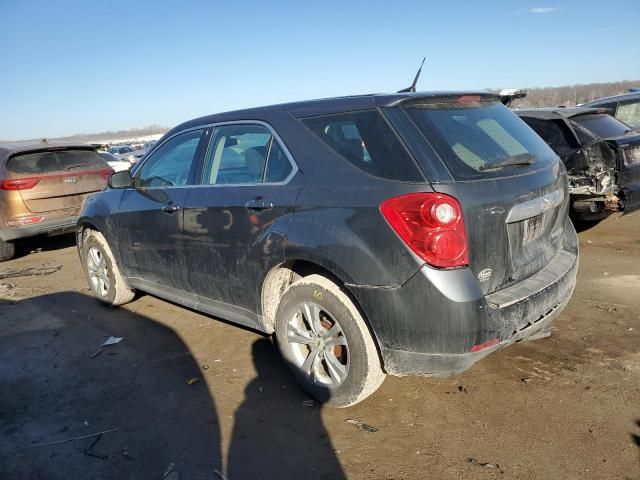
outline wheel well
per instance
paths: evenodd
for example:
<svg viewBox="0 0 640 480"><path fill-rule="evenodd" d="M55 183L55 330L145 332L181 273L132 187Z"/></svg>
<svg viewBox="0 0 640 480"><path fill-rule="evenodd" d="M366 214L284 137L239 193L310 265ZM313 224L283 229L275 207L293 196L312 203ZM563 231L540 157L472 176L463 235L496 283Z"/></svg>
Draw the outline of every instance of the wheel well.
<svg viewBox="0 0 640 480"><path fill-rule="evenodd" d="M83 241L86 236L87 232L91 230L99 232L99 230L93 225L85 221L76 231L76 242L78 247L82 249Z"/></svg>
<svg viewBox="0 0 640 480"><path fill-rule="evenodd" d="M341 287L344 285L332 272L318 265L311 262L300 260L280 264L273 268L266 276L262 286L261 300L262 306L263 327L268 333L272 333L275 328L275 318L280 299L290 285L299 279L314 274L319 274L329 279Z"/></svg>

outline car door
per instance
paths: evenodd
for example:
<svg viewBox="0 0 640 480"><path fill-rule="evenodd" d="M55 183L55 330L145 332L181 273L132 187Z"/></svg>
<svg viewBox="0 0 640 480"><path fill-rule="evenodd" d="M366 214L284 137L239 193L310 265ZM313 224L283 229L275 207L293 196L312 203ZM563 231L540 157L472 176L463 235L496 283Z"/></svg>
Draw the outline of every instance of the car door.
<svg viewBox="0 0 640 480"><path fill-rule="evenodd" d="M261 292L260 280L271 267L284 261L284 247L296 197L301 183L301 176L285 146L272 129L264 124L247 122L214 126L200 175L200 185L190 190L184 201L184 241L188 280L192 291L197 295L200 309L240 323L255 326L257 308Z"/></svg>
<svg viewBox="0 0 640 480"><path fill-rule="evenodd" d="M170 138L157 148L152 153L133 174L133 187L124 191L116 221L121 259L125 272L135 286L154 291L158 288L176 294L189 290L184 261L184 249L182 240L183 214L181 206L193 181L201 146L206 136L204 128L178 134Z"/></svg>

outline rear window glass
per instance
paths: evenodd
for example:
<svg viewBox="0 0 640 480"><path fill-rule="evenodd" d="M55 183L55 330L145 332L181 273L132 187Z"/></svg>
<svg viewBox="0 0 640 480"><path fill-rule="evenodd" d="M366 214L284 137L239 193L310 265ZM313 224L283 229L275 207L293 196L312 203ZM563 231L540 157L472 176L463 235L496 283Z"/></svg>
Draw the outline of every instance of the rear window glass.
<svg viewBox="0 0 640 480"><path fill-rule="evenodd" d="M379 111L373 110L306 118L301 121L309 128L324 142L336 152L358 168L374 176L393 180L419 182L424 181L415 164L396 135L391 129Z"/></svg>
<svg viewBox="0 0 640 480"><path fill-rule="evenodd" d="M422 104L405 107L408 114L415 124L432 146L455 178L460 179L475 179L517 174L530 166L538 167L548 165L555 161L556 156L546 143L520 119L499 102L485 102Z"/></svg>
<svg viewBox="0 0 640 480"><path fill-rule="evenodd" d="M28 153L16 155L7 161L7 168L10 172L20 174L35 174L66 171L81 170L89 170L99 168L105 168L108 166L107 162L98 155L98 153L92 150L57 150L51 151Z"/></svg>
<svg viewBox="0 0 640 480"><path fill-rule="evenodd" d="M629 128L624 124L607 114L592 114L588 115L582 115L572 118L572 121L582 126L588 130L594 133L601 138L610 138L623 135L628 132Z"/></svg>
<svg viewBox="0 0 640 480"><path fill-rule="evenodd" d="M636 127L640 126L640 100L635 102L627 103L620 103L617 111L615 117L624 122L629 125Z"/></svg>

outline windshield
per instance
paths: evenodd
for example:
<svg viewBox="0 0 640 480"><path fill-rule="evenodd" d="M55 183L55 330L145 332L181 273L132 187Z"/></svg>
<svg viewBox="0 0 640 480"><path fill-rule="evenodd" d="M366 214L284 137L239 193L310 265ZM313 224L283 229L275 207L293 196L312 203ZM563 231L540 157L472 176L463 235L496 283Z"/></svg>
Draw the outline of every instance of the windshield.
<svg viewBox="0 0 640 480"><path fill-rule="evenodd" d="M405 108L408 114L456 179L473 179L511 175L524 171L531 167L539 167L549 165L557 159L556 155L538 135L520 119L499 102L485 102L422 104Z"/></svg>
<svg viewBox="0 0 640 480"><path fill-rule="evenodd" d="M590 114L588 115L582 115L572 118L572 121L580 125L604 139L621 136L628 132L630 130L628 126L608 114Z"/></svg>

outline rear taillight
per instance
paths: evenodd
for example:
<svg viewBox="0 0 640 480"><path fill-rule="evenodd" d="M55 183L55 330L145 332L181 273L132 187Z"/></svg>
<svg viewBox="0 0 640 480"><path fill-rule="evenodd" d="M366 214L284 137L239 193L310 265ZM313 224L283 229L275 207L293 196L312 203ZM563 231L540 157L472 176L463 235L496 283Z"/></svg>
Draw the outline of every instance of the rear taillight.
<svg viewBox="0 0 640 480"><path fill-rule="evenodd" d="M109 168L102 170L101 170L98 172L103 179L108 179L113 172L114 174L114 170L110 167Z"/></svg>
<svg viewBox="0 0 640 480"><path fill-rule="evenodd" d="M3 180L0 184L0 188L4 190L24 190L34 188L40 180L40 178L22 178L18 179L11 179Z"/></svg>
<svg viewBox="0 0 640 480"><path fill-rule="evenodd" d="M432 266L444 268L460 267L469 264L466 234L462 212L459 202L451 196L435 193L414 193L388 199L381 204L380 211L390 225L412 251Z"/></svg>
<svg viewBox="0 0 640 480"><path fill-rule="evenodd" d="M62 173L58 174L42 175L38 177L32 177L13 179L8 179L0 182L0 189L7 190L24 190L34 188L41 180L58 180L72 177L77 179L79 177L99 175L102 178L106 180L113 173L113 169L110 167L98 170L88 170L78 171L71 173Z"/></svg>

